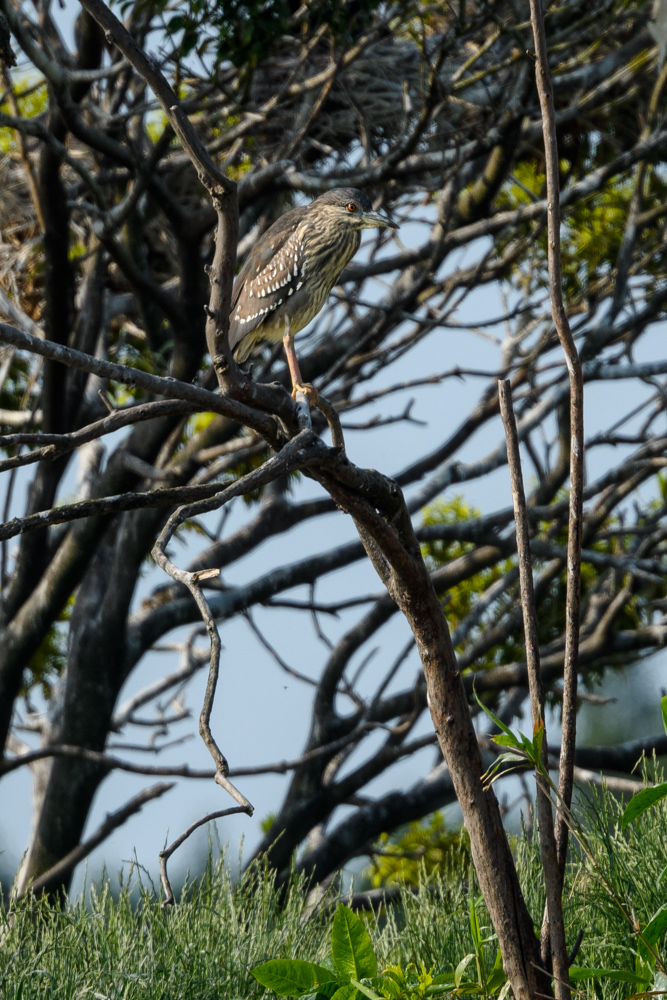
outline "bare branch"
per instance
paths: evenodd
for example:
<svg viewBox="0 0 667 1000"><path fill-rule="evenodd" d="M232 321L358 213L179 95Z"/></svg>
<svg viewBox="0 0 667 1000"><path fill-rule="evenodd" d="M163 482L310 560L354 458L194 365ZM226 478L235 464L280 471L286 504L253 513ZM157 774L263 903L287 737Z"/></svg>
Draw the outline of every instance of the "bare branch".
<svg viewBox="0 0 667 1000"><path fill-rule="evenodd" d="M137 369L97 359L65 346L48 341L40 340L13 327L0 323L0 341L12 344L18 348L104 378L112 379L128 386L142 388L170 398L194 404L196 409L218 413L231 419L253 427L271 440L275 440L275 430L273 422L242 403L213 393L193 385L181 382L174 378L162 378Z"/></svg>
<svg viewBox="0 0 667 1000"><path fill-rule="evenodd" d="M553 320L566 360L570 386L570 502L568 532L566 623L562 725L563 752L561 756L559 779L559 797L569 809L572 795L574 756L576 741L576 700L579 640L580 588L580 571L583 523L582 519L584 462L584 412L583 379L579 357L570 328L562 293L559 160L553 92L541 0L530 0L531 17L536 55L536 78L542 118L546 166L546 181L548 208L547 223L549 290ZM556 819L556 837L562 884L567 853L568 829L559 812ZM566 968L557 972L556 996L569 998L569 977Z"/></svg>
<svg viewBox="0 0 667 1000"><path fill-rule="evenodd" d="M10 469L46 459L54 459L73 450L81 445L126 426L133 425L140 422L171 414L192 413L195 408L190 404L176 400L168 400L142 404L115 411L104 418L76 431L64 434L21 433L0 436L0 447L4 448L23 444L40 446L28 453L0 461L0 473Z"/></svg>
<svg viewBox="0 0 667 1000"><path fill-rule="evenodd" d="M535 737L542 731L541 764L548 769L548 747L544 709L544 693L540 669L538 632L529 537L529 532L518 439L509 380L498 382L500 407L505 429L514 508L526 657L533 729ZM556 997L564 997L563 986L567 987L569 980L568 965L561 895L562 882L560 876L550 797L540 793L538 785L537 805L542 863L545 881L551 949ZM548 964L543 953L542 960L544 965Z"/></svg>
<svg viewBox="0 0 667 1000"><path fill-rule="evenodd" d="M247 813L247 808L241 805L236 807L231 807L208 814L193 823L173 842L159 854L161 879L165 895L162 905L163 908L175 904L172 888L168 877L167 862L172 855L185 841L194 832L202 826L214 820L239 813Z"/></svg>

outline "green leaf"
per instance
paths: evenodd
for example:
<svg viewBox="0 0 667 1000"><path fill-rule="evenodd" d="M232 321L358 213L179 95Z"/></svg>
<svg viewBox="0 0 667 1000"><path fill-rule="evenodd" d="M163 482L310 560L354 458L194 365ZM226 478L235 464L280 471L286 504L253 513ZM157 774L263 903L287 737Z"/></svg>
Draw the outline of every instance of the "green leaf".
<svg viewBox="0 0 667 1000"><path fill-rule="evenodd" d="M318 1000L331 1000L334 994L339 987L341 981L338 978L334 981L321 984L318 990L317 996Z"/></svg>
<svg viewBox="0 0 667 1000"><path fill-rule="evenodd" d="M649 948L656 949L663 936L667 930L667 904L663 904L655 913L642 933L638 943L638 952L642 959L653 968L655 962L655 958Z"/></svg>
<svg viewBox="0 0 667 1000"><path fill-rule="evenodd" d="M498 948L493 967L488 977L486 984L487 992L492 994L497 992L506 981L506 977L502 962L502 954Z"/></svg>
<svg viewBox="0 0 667 1000"><path fill-rule="evenodd" d="M474 900L471 898L470 911L470 931L476 955L479 955L482 948L482 940L480 927Z"/></svg>
<svg viewBox="0 0 667 1000"><path fill-rule="evenodd" d="M661 708L663 724L666 734L667 732L667 694L661 698Z"/></svg>
<svg viewBox="0 0 667 1000"><path fill-rule="evenodd" d="M525 754L518 752L514 753L510 752L506 752L499 755L496 760L499 766L502 765L506 765L515 769L520 766L524 768L530 763L527 759ZM509 773L507 770L504 774Z"/></svg>
<svg viewBox="0 0 667 1000"><path fill-rule="evenodd" d="M300 960L282 959L275 959L262 964L251 971L252 975L260 984L282 996L297 997L316 992L321 984L336 982L338 978L335 973L313 963Z"/></svg>
<svg viewBox="0 0 667 1000"><path fill-rule="evenodd" d="M446 972L433 977L433 986L428 989L432 990L436 990L442 986L450 986L454 984L454 972Z"/></svg>
<svg viewBox="0 0 667 1000"><path fill-rule="evenodd" d="M658 801L667 796L667 781L660 784L644 789L636 794L629 802L623 814L621 821L621 829L625 829L637 816L648 809Z"/></svg>
<svg viewBox="0 0 667 1000"><path fill-rule="evenodd" d="M658 944L667 929L667 904L663 904L656 912L649 922L641 936L651 945Z"/></svg>
<svg viewBox="0 0 667 1000"><path fill-rule="evenodd" d="M634 973L621 970L592 968L588 967L580 967L572 966L569 970L569 977L572 982L578 982L589 979L606 978L622 982L627 982L635 984L640 984L646 980Z"/></svg>
<svg viewBox="0 0 667 1000"><path fill-rule="evenodd" d="M515 740L511 731L488 707L483 704L477 695L475 690L474 681L473 684L473 694L479 706L485 713L498 727L504 733L508 736L513 737Z"/></svg>
<svg viewBox="0 0 667 1000"><path fill-rule="evenodd" d="M532 740L528 738L525 734L519 732L519 735L522 749L533 758L534 755L535 748Z"/></svg>
<svg viewBox="0 0 667 1000"><path fill-rule="evenodd" d="M362 922L349 907L340 904L334 916L332 932L332 955L337 972L342 976L360 978L374 978L377 974L377 961L368 932Z"/></svg>
<svg viewBox="0 0 667 1000"><path fill-rule="evenodd" d="M382 1000L382 998L374 991L370 988L364 985L353 978L351 978L351 984L360 992L371 1000Z"/></svg>
<svg viewBox="0 0 667 1000"><path fill-rule="evenodd" d="M359 992L352 982L349 982L338 988L331 999L332 1000L358 1000Z"/></svg>
<svg viewBox="0 0 667 1000"><path fill-rule="evenodd" d="M387 970L385 970L385 974L380 978L379 983L380 987L383 991L386 998L387 994L395 1000L399 1000L401 996L401 987L394 977L390 975L387 975Z"/></svg>
<svg viewBox="0 0 667 1000"><path fill-rule="evenodd" d="M454 975L454 983L456 987L460 986L465 969L470 962L475 956L473 952L464 957L457 966Z"/></svg>
<svg viewBox="0 0 667 1000"><path fill-rule="evenodd" d="M503 734L499 734L492 737L493 741L498 745L507 746L518 749L521 747L518 739L511 733L507 735Z"/></svg>

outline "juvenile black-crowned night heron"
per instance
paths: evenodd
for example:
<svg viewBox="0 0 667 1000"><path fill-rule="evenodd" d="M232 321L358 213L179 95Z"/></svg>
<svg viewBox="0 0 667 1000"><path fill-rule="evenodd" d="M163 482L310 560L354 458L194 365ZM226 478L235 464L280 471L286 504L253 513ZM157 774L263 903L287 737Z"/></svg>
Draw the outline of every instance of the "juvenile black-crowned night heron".
<svg viewBox="0 0 667 1000"><path fill-rule="evenodd" d="M369 197L355 188L342 188L327 192L307 206L293 209L277 220L255 244L237 278L233 289L229 341L237 362L244 362L259 342L283 340L295 395L297 390L305 391L312 402L318 396L311 386L303 386L293 341L295 335L313 319L323 306L345 267L359 248L362 228L398 228L392 221L373 210Z"/></svg>

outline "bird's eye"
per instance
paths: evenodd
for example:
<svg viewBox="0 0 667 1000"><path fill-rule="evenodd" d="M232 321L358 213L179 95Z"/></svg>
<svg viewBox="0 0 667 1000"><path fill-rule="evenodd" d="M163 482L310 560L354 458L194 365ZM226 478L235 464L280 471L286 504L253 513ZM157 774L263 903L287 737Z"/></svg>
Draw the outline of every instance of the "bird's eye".
<svg viewBox="0 0 667 1000"><path fill-rule="evenodd" d="M354 212L358 209L357 208L356 204L350 202L347 206L347 210L350 212Z"/></svg>

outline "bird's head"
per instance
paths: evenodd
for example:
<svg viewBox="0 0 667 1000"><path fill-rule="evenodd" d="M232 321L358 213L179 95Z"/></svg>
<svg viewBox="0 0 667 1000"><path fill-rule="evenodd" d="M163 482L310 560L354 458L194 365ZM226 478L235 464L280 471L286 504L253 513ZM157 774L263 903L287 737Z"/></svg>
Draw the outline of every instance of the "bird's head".
<svg viewBox="0 0 667 1000"><path fill-rule="evenodd" d="M372 203L366 194L356 188L343 188L332 190L318 197L310 206L311 210L317 213L322 213L326 219L336 226L344 227L349 230L358 230L366 228L381 228L396 229L400 227L385 216L373 210Z"/></svg>

